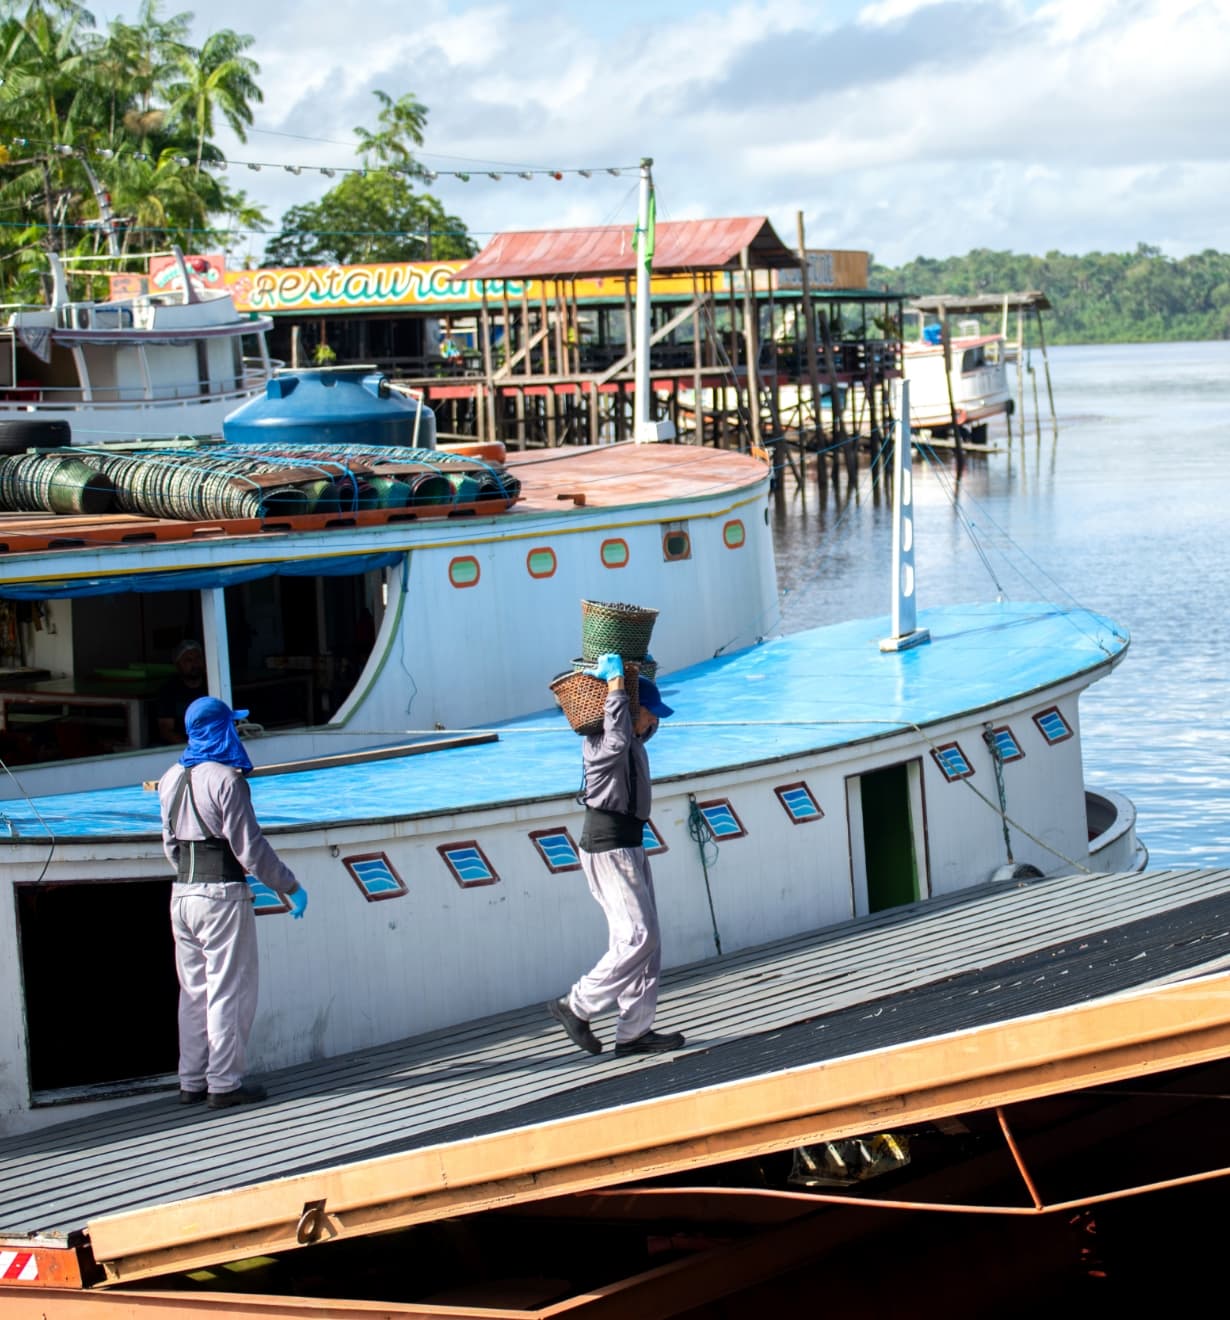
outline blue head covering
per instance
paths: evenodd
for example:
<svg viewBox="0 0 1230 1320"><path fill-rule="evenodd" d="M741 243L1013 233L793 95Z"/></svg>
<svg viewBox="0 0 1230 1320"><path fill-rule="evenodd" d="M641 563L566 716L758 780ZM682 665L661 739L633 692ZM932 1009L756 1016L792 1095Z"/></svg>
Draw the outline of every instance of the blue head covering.
<svg viewBox="0 0 1230 1320"><path fill-rule="evenodd" d="M195 699L185 711L185 724L188 740L187 746L178 761L187 768L210 761L234 767L245 773L252 769L253 765L234 727L234 720L245 718L250 713L246 710L233 711L225 702L210 696Z"/></svg>
<svg viewBox="0 0 1230 1320"><path fill-rule="evenodd" d="M641 675L638 682L638 694L639 704L650 711L657 718L667 718L673 714L674 710L662 700L659 690L654 682Z"/></svg>

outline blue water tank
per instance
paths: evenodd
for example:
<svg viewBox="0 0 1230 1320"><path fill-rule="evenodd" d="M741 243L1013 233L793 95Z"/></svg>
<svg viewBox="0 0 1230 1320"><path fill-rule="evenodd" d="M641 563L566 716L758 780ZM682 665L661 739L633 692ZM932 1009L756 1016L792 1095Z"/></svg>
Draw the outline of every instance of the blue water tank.
<svg viewBox="0 0 1230 1320"><path fill-rule="evenodd" d="M223 422L223 437L228 442L258 443L272 440L327 444L390 445L435 448L436 420L431 409L393 388L383 373L324 369L287 372L269 379L264 397L253 399L228 415Z"/></svg>

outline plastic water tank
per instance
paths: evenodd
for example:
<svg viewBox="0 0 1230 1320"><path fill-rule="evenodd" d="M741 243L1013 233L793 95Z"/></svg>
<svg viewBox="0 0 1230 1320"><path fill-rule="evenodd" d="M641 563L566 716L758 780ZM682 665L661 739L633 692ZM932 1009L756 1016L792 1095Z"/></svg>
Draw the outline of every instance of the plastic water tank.
<svg viewBox="0 0 1230 1320"><path fill-rule="evenodd" d="M265 397L251 400L228 415L222 424L225 441L255 443L272 440L327 444L381 445L435 448L435 418L430 408L391 388L388 378L379 372L359 373L334 370L304 370L276 375L267 382Z"/></svg>

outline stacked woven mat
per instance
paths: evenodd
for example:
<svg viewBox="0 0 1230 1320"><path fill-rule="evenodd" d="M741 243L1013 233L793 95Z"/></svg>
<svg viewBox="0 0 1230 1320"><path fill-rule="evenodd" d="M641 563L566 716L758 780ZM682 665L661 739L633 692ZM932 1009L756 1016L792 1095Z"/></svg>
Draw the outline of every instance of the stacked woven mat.
<svg viewBox="0 0 1230 1320"><path fill-rule="evenodd" d="M601 655L613 653L621 656L624 667L625 684L633 719L639 711L638 682L640 674L652 680L656 673L656 664L649 655L649 645L658 610L635 605L582 600L582 655L572 661L572 668L556 677L549 686L574 731L582 735L602 732L605 703L608 692L607 683L595 677L592 671Z"/></svg>
<svg viewBox="0 0 1230 1320"><path fill-rule="evenodd" d="M7 511L99 514L115 511L184 520L287 517L317 513L343 514L372 509L407 509L500 501L507 505L520 495L520 480L501 465L432 450L387 446L323 446L281 442L264 444L203 445L195 448L41 450L0 458L0 508Z"/></svg>

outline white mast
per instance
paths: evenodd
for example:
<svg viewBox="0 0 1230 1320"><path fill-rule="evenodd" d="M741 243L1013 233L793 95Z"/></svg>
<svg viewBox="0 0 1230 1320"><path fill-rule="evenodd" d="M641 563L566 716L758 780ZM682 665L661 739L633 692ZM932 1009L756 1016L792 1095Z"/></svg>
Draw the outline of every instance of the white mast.
<svg viewBox="0 0 1230 1320"><path fill-rule="evenodd" d="M654 247L655 210L651 172L652 158L641 158L638 218L635 238L637 255L636 278L636 322L634 340L634 440L639 443L671 440L675 438L675 429L671 421L650 421L650 406L649 353L651 328L651 282Z"/></svg>
<svg viewBox="0 0 1230 1320"><path fill-rule="evenodd" d="M928 629L918 629L916 621L911 434L909 424L909 383L903 379L897 384L896 439L893 458L893 486L895 498L893 529L893 563L894 585L892 604L892 635L880 641L879 650L886 652L903 650L931 641Z"/></svg>

